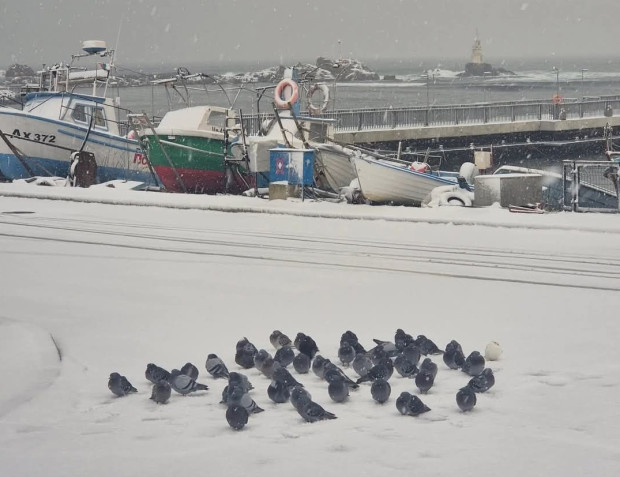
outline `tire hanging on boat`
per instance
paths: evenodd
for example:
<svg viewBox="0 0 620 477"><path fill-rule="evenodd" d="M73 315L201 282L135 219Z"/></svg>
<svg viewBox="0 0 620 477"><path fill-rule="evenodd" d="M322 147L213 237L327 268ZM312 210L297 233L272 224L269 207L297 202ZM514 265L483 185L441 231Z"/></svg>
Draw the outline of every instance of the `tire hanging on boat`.
<svg viewBox="0 0 620 477"><path fill-rule="evenodd" d="M318 115L322 113L327 107L329 100L329 88L323 83L318 83L312 85L308 91L307 96L309 114L313 115ZM322 103L318 107L312 103L312 97L316 91L320 91L323 97Z"/></svg>
<svg viewBox="0 0 620 477"><path fill-rule="evenodd" d="M289 103L292 104L298 100L299 96L299 88L297 83L291 79L283 79L277 84L274 94L274 102L277 107L281 109L289 109ZM290 88L291 92L289 97L287 98L284 97L285 92L285 88Z"/></svg>

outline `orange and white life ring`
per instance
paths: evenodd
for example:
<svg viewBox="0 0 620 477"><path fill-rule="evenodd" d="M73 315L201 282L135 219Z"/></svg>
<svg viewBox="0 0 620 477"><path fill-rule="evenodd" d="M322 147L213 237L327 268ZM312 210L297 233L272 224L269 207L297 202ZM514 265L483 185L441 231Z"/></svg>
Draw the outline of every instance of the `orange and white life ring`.
<svg viewBox="0 0 620 477"><path fill-rule="evenodd" d="M553 104L560 104L562 102L562 98L559 94L555 94L552 98Z"/></svg>
<svg viewBox="0 0 620 477"><path fill-rule="evenodd" d="M329 100L329 89L327 85L323 83L317 83L312 85L308 91L307 96L308 106L308 110L311 115L317 115L323 112L327 107ZM323 97L321 104L317 106L312 103L312 96L316 91L320 91Z"/></svg>
<svg viewBox="0 0 620 477"><path fill-rule="evenodd" d="M277 84L274 94L274 101L277 107L283 109L289 109L289 103L292 104L298 100L299 96L299 88L297 83L291 79L283 79Z"/></svg>

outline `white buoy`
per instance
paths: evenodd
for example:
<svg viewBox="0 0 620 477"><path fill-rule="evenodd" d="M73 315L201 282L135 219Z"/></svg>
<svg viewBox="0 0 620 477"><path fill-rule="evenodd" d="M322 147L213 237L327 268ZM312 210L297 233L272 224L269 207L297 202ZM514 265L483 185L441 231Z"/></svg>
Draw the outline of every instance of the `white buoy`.
<svg viewBox="0 0 620 477"><path fill-rule="evenodd" d="M86 53L91 54L99 54L103 53L107 50L107 46L105 41L99 40L88 40L83 42L82 48Z"/></svg>
<svg viewBox="0 0 620 477"><path fill-rule="evenodd" d="M496 341L492 341L487 344L485 351L485 360L492 361L497 361L500 357L503 351L500 345Z"/></svg>

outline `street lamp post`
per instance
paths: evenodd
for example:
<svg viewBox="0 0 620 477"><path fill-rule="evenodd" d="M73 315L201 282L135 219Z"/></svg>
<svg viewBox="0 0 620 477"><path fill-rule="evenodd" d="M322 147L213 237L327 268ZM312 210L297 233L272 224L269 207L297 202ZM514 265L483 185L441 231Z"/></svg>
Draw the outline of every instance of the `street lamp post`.
<svg viewBox="0 0 620 477"><path fill-rule="evenodd" d="M590 71L588 69L584 68L582 68L581 71L581 89L582 101L584 97L584 87L583 89L584 83L584 72Z"/></svg>
<svg viewBox="0 0 620 477"><path fill-rule="evenodd" d="M431 76L434 82L434 74L432 74L427 70L425 74L423 76L426 80L426 112L425 125L427 126L429 125L430 105L430 84Z"/></svg>

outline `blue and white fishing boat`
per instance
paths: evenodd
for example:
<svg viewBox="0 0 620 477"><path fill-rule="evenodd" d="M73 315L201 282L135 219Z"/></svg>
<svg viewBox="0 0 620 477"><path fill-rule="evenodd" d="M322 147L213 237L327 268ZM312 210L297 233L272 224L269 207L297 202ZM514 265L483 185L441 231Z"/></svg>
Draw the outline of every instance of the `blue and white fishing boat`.
<svg viewBox="0 0 620 477"><path fill-rule="evenodd" d="M83 43L84 53L72 56L71 64L59 64L45 68L39 72L39 83L35 91L25 94L23 109L0 108L0 177L9 180L38 176L54 176L67 177L70 172L72 156L75 151L93 154L96 164L96 181L100 183L119 179L143 182L147 185L157 185L158 181L140 148L138 141L121 133L121 109L116 101L106 96L110 74L113 64L113 50L108 50L104 41L87 41ZM95 69L78 68L72 64L84 56L90 59L95 57L98 62ZM77 92L77 87L86 85L92 86L92 91Z"/></svg>

